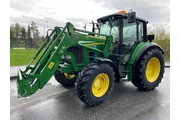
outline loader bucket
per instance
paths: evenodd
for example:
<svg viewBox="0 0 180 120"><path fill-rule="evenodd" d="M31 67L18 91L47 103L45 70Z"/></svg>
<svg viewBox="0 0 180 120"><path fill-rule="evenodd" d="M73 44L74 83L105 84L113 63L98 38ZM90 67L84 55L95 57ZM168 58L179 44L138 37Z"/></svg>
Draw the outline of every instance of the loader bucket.
<svg viewBox="0 0 180 120"><path fill-rule="evenodd" d="M34 93L29 84L28 80L26 78L24 73L20 70L18 72L17 85L18 95L19 99L21 97L26 97Z"/></svg>

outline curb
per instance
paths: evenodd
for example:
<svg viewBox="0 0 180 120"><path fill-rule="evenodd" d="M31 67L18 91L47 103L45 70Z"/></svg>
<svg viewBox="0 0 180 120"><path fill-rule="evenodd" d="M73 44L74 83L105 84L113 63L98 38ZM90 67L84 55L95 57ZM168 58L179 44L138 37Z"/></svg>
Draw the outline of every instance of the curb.
<svg viewBox="0 0 180 120"><path fill-rule="evenodd" d="M16 76L10 76L10 80L16 79L18 77ZM170 65L165 65L165 68L170 68Z"/></svg>

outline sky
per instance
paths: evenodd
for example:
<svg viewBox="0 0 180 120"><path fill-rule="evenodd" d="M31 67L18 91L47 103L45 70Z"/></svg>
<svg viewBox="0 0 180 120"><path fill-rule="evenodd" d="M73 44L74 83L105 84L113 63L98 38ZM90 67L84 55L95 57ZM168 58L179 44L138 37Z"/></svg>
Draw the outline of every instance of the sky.
<svg viewBox="0 0 180 120"><path fill-rule="evenodd" d="M125 10L127 11L131 10L135 11L137 16L144 18L148 21L149 21L149 26L154 25L162 26L166 29L170 29L170 1L168 0L10 0L10 24L19 23L25 27L27 27L33 20L39 26L40 34L43 35L47 29L48 28L53 28L56 26L64 26L66 22L70 22L74 24L76 26L75 27L83 29L83 23L86 22L95 21L99 18L103 16L117 12L121 10Z"/></svg>

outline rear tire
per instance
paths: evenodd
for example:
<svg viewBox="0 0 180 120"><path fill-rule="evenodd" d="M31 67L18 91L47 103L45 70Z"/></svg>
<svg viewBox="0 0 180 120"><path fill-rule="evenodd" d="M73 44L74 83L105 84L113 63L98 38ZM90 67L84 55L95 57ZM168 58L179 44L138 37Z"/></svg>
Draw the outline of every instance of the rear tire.
<svg viewBox="0 0 180 120"><path fill-rule="evenodd" d="M164 71L164 66L165 68L164 61L164 57L162 53L159 49L154 48L149 50L144 54L143 55L138 62L135 69L135 75L134 73L132 82L138 89L146 91L154 90L159 84L161 81L163 77Z"/></svg>
<svg viewBox="0 0 180 120"><path fill-rule="evenodd" d="M109 65L108 64L104 64L92 63L85 67L81 73L80 76L77 81L77 94L80 100L89 106L95 106L100 104L106 101L106 100L111 93L114 85L114 80L115 80L113 68Z"/></svg>
<svg viewBox="0 0 180 120"><path fill-rule="evenodd" d="M62 73L62 72L57 70L54 75L55 78L57 82L58 82L64 86L71 86L75 84L76 80L76 79L75 75L73 75L66 73ZM71 77L68 77L69 76Z"/></svg>

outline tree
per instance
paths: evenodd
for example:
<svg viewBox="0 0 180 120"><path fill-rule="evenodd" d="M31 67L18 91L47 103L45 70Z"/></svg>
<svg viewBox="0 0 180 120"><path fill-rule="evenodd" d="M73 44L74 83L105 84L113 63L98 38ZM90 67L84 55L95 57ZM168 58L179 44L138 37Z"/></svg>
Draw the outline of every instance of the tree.
<svg viewBox="0 0 180 120"><path fill-rule="evenodd" d="M10 39L15 38L15 34L14 25L11 25L10 28Z"/></svg>
<svg viewBox="0 0 180 120"><path fill-rule="evenodd" d="M39 38L39 34L38 27L34 21L31 21L31 27L30 28L33 34L33 38Z"/></svg>
<svg viewBox="0 0 180 120"><path fill-rule="evenodd" d="M159 46L160 45L164 51L165 59L166 61L170 61L170 34L168 30L167 30L162 26L152 26L148 28L149 32L148 30L148 34L154 34L155 36L155 40L152 42L156 42Z"/></svg>
<svg viewBox="0 0 180 120"><path fill-rule="evenodd" d="M153 25L149 27L148 28L148 34L154 34L155 36L155 40L170 40L170 35L169 31L168 31L161 25Z"/></svg>
<svg viewBox="0 0 180 120"><path fill-rule="evenodd" d="M28 39L31 39L31 29L29 25L28 24L27 36Z"/></svg>
<svg viewBox="0 0 180 120"><path fill-rule="evenodd" d="M18 38L20 37L20 33L21 27L19 23L16 23L15 26L14 31L15 29L15 37Z"/></svg>
<svg viewBox="0 0 180 120"><path fill-rule="evenodd" d="M20 34L21 38L25 39L27 37L27 33L25 27L22 27L20 33L21 31L21 36Z"/></svg>
<svg viewBox="0 0 180 120"><path fill-rule="evenodd" d="M46 38L43 36L41 36L41 38L44 42Z"/></svg>

